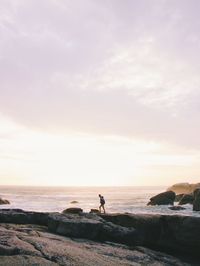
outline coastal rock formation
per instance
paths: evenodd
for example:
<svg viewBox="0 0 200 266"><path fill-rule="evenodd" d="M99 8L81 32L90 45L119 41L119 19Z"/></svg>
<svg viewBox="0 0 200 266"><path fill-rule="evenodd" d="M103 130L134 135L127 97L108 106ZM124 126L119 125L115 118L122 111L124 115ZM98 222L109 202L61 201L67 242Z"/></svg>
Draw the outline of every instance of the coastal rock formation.
<svg viewBox="0 0 200 266"><path fill-rule="evenodd" d="M9 204L11 203L7 200L0 198L0 205Z"/></svg>
<svg viewBox="0 0 200 266"><path fill-rule="evenodd" d="M177 194L188 194L193 193L194 190L198 188L200 188L200 183L193 184L185 183L179 183L175 184L168 188L167 191L173 191Z"/></svg>
<svg viewBox="0 0 200 266"><path fill-rule="evenodd" d="M153 247L159 250L163 250L163 251L190 255L199 257L200 241L199 233L200 231L200 217L185 216L173 215L151 215L139 214L135 215L119 214L110 214L105 215L101 215L104 219L115 224L122 226L129 227L133 227L137 230L139 237L140 241L140 245L148 247Z"/></svg>
<svg viewBox="0 0 200 266"><path fill-rule="evenodd" d="M186 266L190 265L181 260L169 255L143 247L138 246L130 248L128 246L111 243L101 243L84 239L73 239L49 233L47 227L44 226L32 225L0 224L0 265L3 266L9 265L14 266L29 266L33 265L42 266L67 266L65 265L74 266L95 266L138 265L163 265Z"/></svg>
<svg viewBox="0 0 200 266"><path fill-rule="evenodd" d="M193 208L194 211L200 211L200 189L196 189L194 192L194 195Z"/></svg>
<svg viewBox="0 0 200 266"><path fill-rule="evenodd" d="M200 231L200 218L195 217L172 215L117 214L88 214L84 213L78 214L43 213L31 212L25 212L21 210L2 210L0 212L0 265L107 265L198 265L199 258L200 240L198 232ZM170 253L177 255L180 259L166 255ZM190 264L184 263L186 259Z"/></svg>
<svg viewBox="0 0 200 266"><path fill-rule="evenodd" d="M180 200L178 204L181 205L189 204L193 204L194 198L193 194L184 194Z"/></svg>
<svg viewBox="0 0 200 266"><path fill-rule="evenodd" d="M117 243L121 243L129 245L135 245L139 242L137 233L134 228L129 228L120 226L106 221L100 217L96 215L92 214L76 215L72 215L68 214L68 215L53 214L49 216L48 227L49 231L54 233L72 237L83 238L94 240L103 241L112 241Z"/></svg>
<svg viewBox="0 0 200 266"><path fill-rule="evenodd" d="M67 208L67 209L63 211L63 213L67 213L78 214L83 212L84 211L80 208Z"/></svg>
<svg viewBox="0 0 200 266"><path fill-rule="evenodd" d="M149 201L148 205L173 205L174 203L175 198L176 196L174 192L172 191L166 191L168 192L164 192L157 195L151 198L150 199L150 203Z"/></svg>

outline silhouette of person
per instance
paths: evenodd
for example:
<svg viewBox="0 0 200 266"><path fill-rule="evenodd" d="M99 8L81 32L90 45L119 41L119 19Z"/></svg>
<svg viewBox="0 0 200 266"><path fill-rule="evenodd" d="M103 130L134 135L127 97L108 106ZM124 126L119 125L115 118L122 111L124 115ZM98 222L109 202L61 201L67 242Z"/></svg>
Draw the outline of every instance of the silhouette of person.
<svg viewBox="0 0 200 266"><path fill-rule="evenodd" d="M104 197L100 194L99 193L100 203L99 210L101 214L101 210L102 208L104 213L105 213L105 209L104 204L105 206L105 201Z"/></svg>

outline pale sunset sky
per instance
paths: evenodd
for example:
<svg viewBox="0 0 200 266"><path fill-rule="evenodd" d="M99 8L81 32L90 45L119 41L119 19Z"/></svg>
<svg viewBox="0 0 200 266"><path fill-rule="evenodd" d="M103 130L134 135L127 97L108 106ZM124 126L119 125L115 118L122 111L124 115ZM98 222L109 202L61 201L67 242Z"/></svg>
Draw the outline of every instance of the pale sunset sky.
<svg viewBox="0 0 200 266"><path fill-rule="evenodd" d="M200 18L200 0L0 0L0 185L22 185L69 186L168 185L179 182L189 182L194 183L200 181Z"/></svg>

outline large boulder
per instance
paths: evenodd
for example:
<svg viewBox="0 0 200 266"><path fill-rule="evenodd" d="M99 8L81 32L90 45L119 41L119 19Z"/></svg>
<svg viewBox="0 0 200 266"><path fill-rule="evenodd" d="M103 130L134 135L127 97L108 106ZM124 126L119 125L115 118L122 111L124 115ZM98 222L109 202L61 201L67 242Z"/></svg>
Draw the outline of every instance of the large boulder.
<svg viewBox="0 0 200 266"><path fill-rule="evenodd" d="M188 194L193 193L194 190L198 188L200 188L200 183L193 184L187 183L179 183L175 184L168 188L167 191L173 191L177 194Z"/></svg>
<svg viewBox="0 0 200 266"><path fill-rule="evenodd" d="M193 204L194 197L193 194L187 194L183 195L183 196L180 200L178 204L181 205L189 204Z"/></svg>
<svg viewBox="0 0 200 266"><path fill-rule="evenodd" d="M196 189L194 192L194 195L193 208L194 211L200 211L200 189Z"/></svg>
<svg viewBox="0 0 200 266"><path fill-rule="evenodd" d="M7 200L0 198L0 205L9 204L11 203Z"/></svg>
<svg viewBox="0 0 200 266"><path fill-rule="evenodd" d="M172 191L166 191L168 192L164 192L157 195L151 198L150 199L150 203L149 201L148 205L173 205L174 203L175 198L176 194Z"/></svg>

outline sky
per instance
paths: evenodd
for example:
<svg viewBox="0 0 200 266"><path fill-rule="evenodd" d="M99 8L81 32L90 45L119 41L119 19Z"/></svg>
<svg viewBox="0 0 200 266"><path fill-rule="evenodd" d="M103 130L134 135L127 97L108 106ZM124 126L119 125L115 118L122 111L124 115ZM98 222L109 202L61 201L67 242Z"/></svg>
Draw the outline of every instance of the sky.
<svg viewBox="0 0 200 266"><path fill-rule="evenodd" d="M200 183L200 74L200 19L199 15L200 1L195 0L43 0L0 0L0 185L88 186L112 186L169 185L180 182Z"/></svg>

